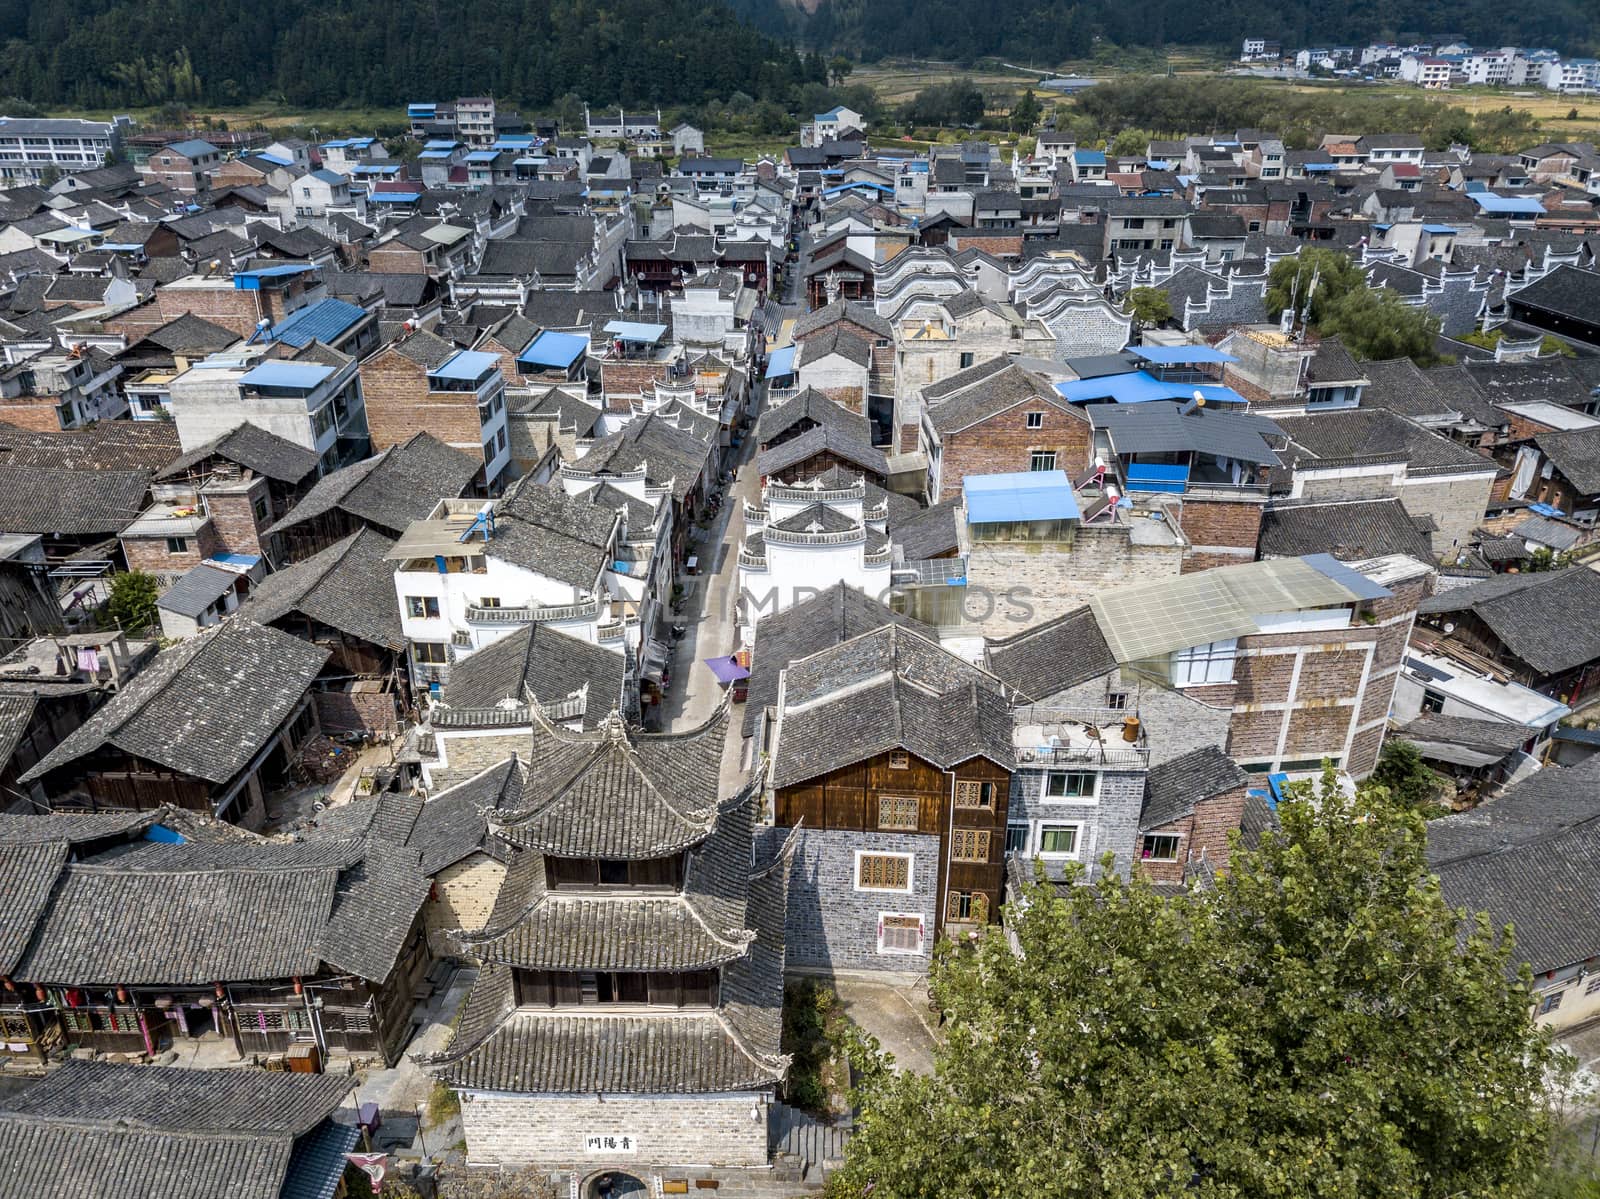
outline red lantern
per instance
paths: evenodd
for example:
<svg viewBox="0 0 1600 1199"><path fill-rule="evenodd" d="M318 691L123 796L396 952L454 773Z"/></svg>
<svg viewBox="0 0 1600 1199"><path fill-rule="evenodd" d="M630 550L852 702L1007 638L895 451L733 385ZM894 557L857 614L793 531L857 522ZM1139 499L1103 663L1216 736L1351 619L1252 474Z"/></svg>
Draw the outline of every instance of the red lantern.
<svg viewBox="0 0 1600 1199"><path fill-rule="evenodd" d="M126 986L118 986L116 989L116 997L119 1003L128 1003L128 992Z"/></svg>
<svg viewBox="0 0 1600 1199"><path fill-rule="evenodd" d="M35 989L35 993L37 1001L42 1002L46 1001L47 997L46 988L41 984L36 984Z"/></svg>
<svg viewBox="0 0 1600 1199"><path fill-rule="evenodd" d="M303 994L303 984L300 977L295 977L293 980L293 988L294 992L297 996Z"/></svg>
<svg viewBox="0 0 1600 1199"><path fill-rule="evenodd" d="M224 985L219 982L214 985L214 990L216 998L220 1000L225 997Z"/></svg>

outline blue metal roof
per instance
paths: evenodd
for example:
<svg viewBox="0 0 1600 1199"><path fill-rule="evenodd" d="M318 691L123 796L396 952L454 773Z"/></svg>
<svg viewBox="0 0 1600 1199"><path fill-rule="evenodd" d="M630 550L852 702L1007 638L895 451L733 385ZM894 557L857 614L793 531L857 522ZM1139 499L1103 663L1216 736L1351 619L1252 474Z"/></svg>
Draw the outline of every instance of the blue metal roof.
<svg viewBox="0 0 1600 1199"><path fill-rule="evenodd" d="M469 163L492 163L498 155L498 152L493 150L479 150L468 153L464 160Z"/></svg>
<svg viewBox="0 0 1600 1199"><path fill-rule="evenodd" d="M250 568L261 562L261 556L229 552L220 552L212 555L208 560L228 565Z"/></svg>
<svg viewBox="0 0 1600 1199"><path fill-rule="evenodd" d="M334 374L333 368L318 364L269 359L263 361L241 377L240 383L245 386L299 389L309 391Z"/></svg>
<svg viewBox="0 0 1600 1199"><path fill-rule="evenodd" d="M347 147L350 143L350 139L339 139L337 140L332 140L322 143L320 149L341 149Z"/></svg>
<svg viewBox="0 0 1600 1199"><path fill-rule="evenodd" d="M267 333L266 340L282 342L298 348L317 340L329 342L353 326L367 314L363 308L340 299L330 297L304 307L291 314Z"/></svg>
<svg viewBox="0 0 1600 1199"><path fill-rule="evenodd" d="M319 267L309 263L293 263L236 272L233 277L236 290L260 290L263 280L285 278L305 273L318 271Z"/></svg>
<svg viewBox="0 0 1600 1199"><path fill-rule="evenodd" d="M1103 151L1081 150L1075 150L1072 155L1075 162L1085 165L1106 165L1106 155Z"/></svg>
<svg viewBox="0 0 1600 1199"><path fill-rule="evenodd" d="M1171 346L1142 345L1129 347L1129 352L1143 360L1160 365L1193 364L1205 363L1210 364L1235 363L1237 359L1212 347L1191 345Z"/></svg>
<svg viewBox="0 0 1600 1199"><path fill-rule="evenodd" d="M1487 191L1468 191L1466 194L1479 205L1481 211L1487 213L1537 215L1547 212L1537 197L1525 196L1503 196Z"/></svg>
<svg viewBox="0 0 1600 1199"><path fill-rule="evenodd" d="M529 365L567 369L588 351L590 338L582 334L545 330L540 332L518 356L517 362Z"/></svg>
<svg viewBox="0 0 1600 1199"><path fill-rule="evenodd" d="M1391 597L1393 593L1351 567L1326 554L1302 555L1302 561L1333 581L1345 587L1361 600L1371 600Z"/></svg>
<svg viewBox="0 0 1600 1199"><path fill-rule="evenodd" d="M489 370L497 366L499 361L496 355L488 352L463 350L457 352L429 372L431 378L468 381L476 381Z"/></svg>
<svg viewBox="0 0 1600 1199"><path fill-rule="evenodd" d="M1071 484L1063 470L964 476L962 485L968 520L972 524L1041 520L1079 519L1080 515Z"/></svg>
<svg viewBox="0 0 1600 1199"><path fill-rule="evenodd" d="M604 325L604 331L621 340L654 344L659 341L668 331L665 325L613 320Z"/></svg>
<svg viewBox="0 0 1600 1199"><path fill-rule="evenodd" d="M424 144L424 149L452 149L461 143L452 139L429 139Z"/></svg>
<svg viewBox="0 0 1600 1199"><path fill-rule="evenodd" d="M1436 235L1454 235L1457 231L1454 227L1446 225L1430 224L1425 224L1421 227L1425 233Z"/></svg>
<svg viewBox="0 0 1600 1199"><path fill-rule="evenodd" d="M1069 402L1079 403L1107 398L1118 403L1139 403L1160 400L1188 400L1198 393L1209 403L1244 404L1245 398L1232 389L1221 385L1183 383L1162 381L1143 371L1124 373L1071 381L1054 384L1054 390Z"/></svg>
<svg viewBox="0 0 1600 1199"><path fill-rule="evenodd" d="M258 152L251 156L280 166L289 166L293 165L293 160L264 152Z"/></svg>
<svg viewBox="0 0 1600 1199"><path fill-rule="evenodd" d="M311 172L311 177L328 184L336 186L347 182L346 176L325 168L320 168Z"/></svg>
<svg viewBox="0 0 1600 1199"><path fill-rule="evenodd" d="M769 359L764 378L772 379L794 374L794 361L797 347L791 345L774 350Z"/></svg>
<svg viewBox="0 0 1600 1199"><path fill-rule="evenodd" d="M374 192L368 196L369 201L378 201L392 203L414 203L421 199L421 192Z"/></svg>
<svg viewBox="0 0 1600 1199"><path fill-rule="evenodd" d="M441 150L424 150L417 156L422 160L447 160L453 155L453 150L439 149Z"/></svg>

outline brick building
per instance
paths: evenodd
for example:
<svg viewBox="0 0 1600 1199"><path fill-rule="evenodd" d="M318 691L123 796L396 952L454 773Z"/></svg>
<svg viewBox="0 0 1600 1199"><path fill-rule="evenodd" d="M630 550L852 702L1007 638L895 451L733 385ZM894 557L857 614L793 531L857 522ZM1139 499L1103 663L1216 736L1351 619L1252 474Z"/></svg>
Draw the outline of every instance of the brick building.
<svg viewBox="0 0 1600 1199"><path fill-rule="evenodd" d="M1249 777L1220 747L1205 746L1149 770L1139 823L1138 872L1156 883L1185 883L1196 869L1225 870L1228 864L1230 832L1253 830L1263 818L1264 801L1249 795Z"/></svg>
<svg viewBox="0 0 1600 1199"><path fill-rule="evenodd" d="M999 680L949 653L904 625L892 624L790 663L783 671L771 751L774 824L795 846L788 924L788 959L792 969L859 970L912 974L926 970L935 941L996 919L1003 889L1005 836L1014 757L1008 706Z"/></svg>

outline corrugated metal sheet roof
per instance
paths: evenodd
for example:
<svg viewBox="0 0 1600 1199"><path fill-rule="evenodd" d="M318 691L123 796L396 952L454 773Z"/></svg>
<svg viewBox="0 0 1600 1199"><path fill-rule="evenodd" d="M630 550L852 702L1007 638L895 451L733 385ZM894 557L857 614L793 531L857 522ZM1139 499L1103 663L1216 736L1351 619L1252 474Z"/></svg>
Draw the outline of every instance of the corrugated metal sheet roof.
<svg viewBox="0 0 1600 1199"><path fill-rule="evenodd" d="M328 298L299 309L269 331L266 339L301 348L314 340L329 342L353 326L366 315L365 310L358 306L336 298Z"/></svg>

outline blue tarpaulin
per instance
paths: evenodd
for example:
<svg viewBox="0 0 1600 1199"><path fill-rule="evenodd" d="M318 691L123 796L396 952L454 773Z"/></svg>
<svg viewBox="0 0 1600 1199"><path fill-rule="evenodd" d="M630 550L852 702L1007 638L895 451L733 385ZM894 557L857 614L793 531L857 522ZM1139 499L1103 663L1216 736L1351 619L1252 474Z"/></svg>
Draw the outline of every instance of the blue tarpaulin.
<svg viewBox="0 0 1600 1199"><path fill-rule="evenodd" d="M587 335L544 330L536 336L517 358L519 363L541 367L568 369L576 361L586 353L591 342Z"/></svg>
<svg viewBox="0 0 1600 1199"><path fill-rule="evenodd" d="M965 476L962 485L968 520L972 524L1069 519L1079 519L1080 514L1069 480L1063 470Z"/></svg>
<svg viewBox="0 0 1600 1199"><path fill-rule="evenodd" d="M278 359L268 359L261 362L240 378L240 384L249 387L285 388L310 391L334 373L333 368L315 363L295 362Z"/></svg>
<svg viewBox="0 0 1600 1199"><path fill-rule="evenodd" d="M430 378L474 382L497 365L499 360L496 355L488 352L463 350L457 352L429 372Z"/></svg>
<svg viewBox="0 0 1600 1199"><path fill-rule="evenodd" d="M1165 465L1130 463L1125 468L1127 486L1129 491L1176 493L1182 494L1186 488L1189 470L1188 465Z"/></svg>
<svg viewBox="0 0 1600 1199"><path fill-rule="evenodd" d="M1246 404L1244 397L1226 386L1162 381L1142 370L1128 373L1057 383L1054 388L1065 400L1076 403L1107 399L1120 403L1139 403L1160 400L1188 400L1198 393L1209 403L1230 404Z"/></svg>
<svg viewBox="0 0 1600 1199"><path fill-rule="evenodd" d="M796 347L791 345L780 348L774 351L770 357L764 377L768 379L780 378L794 373L794 360L796 352Z"/></svg>
<svg viewBox="0 0 1600 1199"><path fill-rule="evenodd" d="M663 325L614 320L605 324L604 331L621 340L654 344L659 341L667 332L667 326Z"/></svg>

